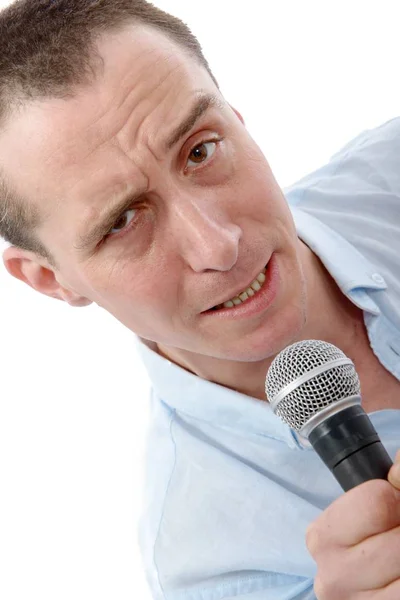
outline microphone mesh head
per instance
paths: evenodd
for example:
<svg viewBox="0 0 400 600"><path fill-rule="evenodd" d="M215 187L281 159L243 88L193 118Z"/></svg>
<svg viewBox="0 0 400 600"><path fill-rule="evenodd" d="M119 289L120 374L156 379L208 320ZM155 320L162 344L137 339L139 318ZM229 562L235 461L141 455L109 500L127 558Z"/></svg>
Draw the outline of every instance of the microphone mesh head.
<svg viewBox="0 0 400 600"><path fill-rule="evenodd" d="M284 422L297 431L301 430L311 417L324 408L340 400L360 394L360 385L358 376L353 364L339 365L334 366L330 365L331 361L348 358L343 352L332 344L317 340L307 340L290 345L279 353L271 364L267 374L265 389L269 402L273 404L277 396L286 386L293 383L294 389L289 390L274 407L274 411ZM296 381L312 370L325 364L327 369L304 382L299 381L296 386Z"/></svg>

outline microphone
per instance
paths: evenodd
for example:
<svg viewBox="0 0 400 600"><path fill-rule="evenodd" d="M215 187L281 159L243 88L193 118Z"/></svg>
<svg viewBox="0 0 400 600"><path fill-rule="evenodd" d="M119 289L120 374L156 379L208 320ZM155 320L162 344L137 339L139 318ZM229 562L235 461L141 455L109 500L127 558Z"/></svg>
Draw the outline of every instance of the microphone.
<svg viewBox="0 0 400 600"><path fill-rule="evenodd" d="M307 340L290 345L279 353L272 362L267 374L265 390L274 413L293 429L309 440L315 450L345 491L371 479L386 479L389 471L393 463L370 420L361 405L360 384L353 362L336 346L319 340Z"/></svg>

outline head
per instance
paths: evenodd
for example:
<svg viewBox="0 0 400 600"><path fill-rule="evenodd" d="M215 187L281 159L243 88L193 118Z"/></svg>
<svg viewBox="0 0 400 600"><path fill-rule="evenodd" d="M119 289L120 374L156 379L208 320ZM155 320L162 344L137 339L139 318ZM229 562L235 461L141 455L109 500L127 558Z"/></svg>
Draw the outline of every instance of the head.
<svg viewBox="0 0 400 600"><path fill-rule="evenodd" d="M19 2L0 17L0 102L1 235L12 244L4 253L4 263L9 272L43 294L68 302L72 306L85 306L93 302L104 308L139 336L169 348L181 349L196 354L239 361L257 361L272 355L297 337L305 318L305 285L297 236L287 204L263 154L247 132L241 116L224 99L197 42L185 25L141 0L61 0L47 1L32 0ZM268 264L274 266L276 289L265 311L236 318L210 310L246 287Z"/></svg>

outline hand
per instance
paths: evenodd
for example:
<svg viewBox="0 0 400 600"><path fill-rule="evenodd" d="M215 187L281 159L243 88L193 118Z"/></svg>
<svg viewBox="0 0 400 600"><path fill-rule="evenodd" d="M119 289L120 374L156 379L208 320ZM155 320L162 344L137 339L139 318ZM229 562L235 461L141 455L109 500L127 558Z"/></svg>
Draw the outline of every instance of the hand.
<svg viewBox="0 0 400 600"><path fill-rule="evenodd" d="M400 450L388 477L389 481L381 480L369 481L347 492L330 505L315 522L308 527L306 539L307 546L317 565L317 574L314 585L314 590L318 600L400 600Z"/></svg>

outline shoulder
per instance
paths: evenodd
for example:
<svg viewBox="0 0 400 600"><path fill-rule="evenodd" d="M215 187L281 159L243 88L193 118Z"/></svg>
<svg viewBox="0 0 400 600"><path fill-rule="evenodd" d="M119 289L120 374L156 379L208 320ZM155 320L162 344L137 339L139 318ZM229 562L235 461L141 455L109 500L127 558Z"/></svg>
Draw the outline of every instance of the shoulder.
<svg viewBox="0 0 400 600"><path fill-rule="evenodd" d="M311 214L337 232L354 246L377 267L390 265L391 274L400 280L400 262L397 258L400 254L400 118L396 118L374 129L366 131L344 146L328 163L291 186L284 191L289 204Z"/></svg>
<svg viewBox="0 0 400 600"><path fill-rule="evenodd" d="M382 193L392 194L391 200L400 198L400 118L390 120L377 128L365 131L348 143L332 157L330 161L287 188L285 194L290 205L299 205L305 209L317 202L339 206L341 202L352 205L365 201L365 196L369 194L376 197ZM383 196L382 203L386 202Z"/></svg>
<svg viewBox="0 0 400 600"><path fill-rule="evenodd" d="M285 190L286 197L290 205L313 216L348 242L370 263L372 269L383 276L387 284L385 307L389 302L392 309L384 309L394 322L399 322L400 316L400 239L400 118L396 118L374 129L363 132L333 156L328 163Z"/></svg>

